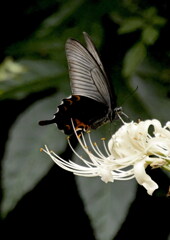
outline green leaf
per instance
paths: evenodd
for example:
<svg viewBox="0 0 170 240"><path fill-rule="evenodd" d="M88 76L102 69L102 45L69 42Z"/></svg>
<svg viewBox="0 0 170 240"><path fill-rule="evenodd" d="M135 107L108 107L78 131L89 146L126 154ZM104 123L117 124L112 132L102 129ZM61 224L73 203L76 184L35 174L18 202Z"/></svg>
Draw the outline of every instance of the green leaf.
<svg viewBox="0 0 170 240"><path fill-rule="evenodd" d="M25 59L11 64L16 65L21 67L19 68L24 69L24 70L19 73L9 71L9 69L7 69L5 73L1 71L0 74L1 79L0 84L0 99L11 98L22 98L26 96L27 94L38 91L46 89L49 87L60 87L64 85L66 78L66 73L67 73L66 69L62 66L61 66L54 61L46 60L27 60ZM62 82L59 80L62 79Z"/></svg>
<svg viewBox="0 0 170 240"><path fill-rule="evenodd" d="M133 32L137 30L142 28L143 26L143 19L138 17L133 17L135 18L131 18L127 19L124 21L123 22L118 30L119 35L120 34L123 34Z"/></svg>
<svg viewBox="0 0 170 240"><path fill-rule="evenodd" d="M155 25L162 27L166 22L166 19L162 17L157 15L157 11L158 12L156 8L155 7L151 7L143 11L141 15L142 15L146 22L146 23L150 25L150 26Z"/></svg>
<svg viewBox="0 0 170 240"><path fill-rule="evenodd" d="M157 39L158 39L159 35L159 31L155 28L151 26L149 26L145 28L142 32L142 40L145 44L150 45L154 44Z"/></svg>
<svg viewBox="0 0 170 240"><path fill-rule="evenodd" d="M158 16L157 16L153 18L153 24L159 26L164 26L166 23L167 22L165 18Z"/></svg>
<svg viewBox="0 0 170 240"><path fill-rule="evenodd" d="M136 185L135 181L121 181L123 182L118 181L111 183L104 183L97 177L91 178L87 178L79 176L76 176L76 180L81 197L83 200L86 211L91 221L92 226L95 234L96 239L101 240L105 239L110 240L115 236L121 225L125 219L129 209L130 205L135 197L136 191Z"/></svg>
<svg viewBox="0 0 170 240"><path fill-rule="evenodd" d="M146 48L143 43L139 42L140 43L135 44L126 54L124 58L123 65L123 70L122 72L125 77L129 77L130 76L136 71L138 67L142 62L144 59L146 55Z"/></svg>
<svg viewBox="0 0 170 240"><path fill-rule="evenodd" d="M50 97L48 99L42 100L29 107L24 113L20 115L14 124L10 131L4 158L2 162L2 184L3 194L2 207L1 211L3 216L4 216L14 208L18 201L22 198L24 194L33 189L33 188L49 170L53 164L51 160L48 160L44 154L40 152L40 148L46 144L50 144L50 147L55 150L57 145L57 153L61 153L65 149L66 143L66 137L62 132L57 130L55 126L53 125L46 127L42 127L38 125L38 121L49 118L52 116L55 111L56 107L56 100L59 104L61 98L64 97L60 94L58 94L56 99L56 96Z"/></svg>

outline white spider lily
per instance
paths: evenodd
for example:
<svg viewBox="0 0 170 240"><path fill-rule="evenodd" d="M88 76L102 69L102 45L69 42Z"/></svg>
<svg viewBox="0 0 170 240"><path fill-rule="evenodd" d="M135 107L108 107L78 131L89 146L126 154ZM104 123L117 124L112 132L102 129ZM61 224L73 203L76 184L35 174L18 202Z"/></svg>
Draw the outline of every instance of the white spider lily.
<svg viewBox="0 0 170 240"><path fill-rule="evenodd" d="M132 122L126 123L112 136L108 143L108 149L103 138L103 142L105 153L102 153L97 144L93 144L89 133L87 133L88 137L88 142L82 133L80 138L75 131L75 133L80 144L85 153L88 155L88 160L79 155L72 147L68 138L68 141L71 148L76 155L81 160L82 164L78 164L71 161L66 161L45 146L42 150L48 154L57 165L68 171L70 171L77 175L88 177L94 177L99 176L104 183L110 182L114 182L114 180L128 180L136 177L137 182L145 187L147 191L150 195L159 187L144 170L149 165L153 168L162 167L165 169L170 171L170 121L163 128L158 120L147 120L136 123Z"/></svg>

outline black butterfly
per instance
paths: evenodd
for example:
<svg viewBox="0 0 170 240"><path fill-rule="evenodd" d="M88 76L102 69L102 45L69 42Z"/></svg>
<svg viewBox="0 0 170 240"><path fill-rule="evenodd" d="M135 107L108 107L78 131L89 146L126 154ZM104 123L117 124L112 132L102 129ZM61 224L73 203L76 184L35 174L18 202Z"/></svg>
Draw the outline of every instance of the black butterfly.
<svg viewBox="0 0 170 240"><path fill-rule="evenodd" d="M121 108L116 108L116 98L113 92L109 81L106 75L104 68L93 43L88 34L84 32L84 36L87 48L83 46L77 41L73 39L68 39L65 46L67 59L68 63L72 94L69 98L63 99L62 103L58 107L53 119L49 120L40 121L39 124L42 125L47 125L52 123L56 123L59 129L64 131L65 134L70 135L74 132L72 125L71 118L76 130L82 130L95 129L107 122L111 122L117 115L117 112L121 112Z"/></svg>

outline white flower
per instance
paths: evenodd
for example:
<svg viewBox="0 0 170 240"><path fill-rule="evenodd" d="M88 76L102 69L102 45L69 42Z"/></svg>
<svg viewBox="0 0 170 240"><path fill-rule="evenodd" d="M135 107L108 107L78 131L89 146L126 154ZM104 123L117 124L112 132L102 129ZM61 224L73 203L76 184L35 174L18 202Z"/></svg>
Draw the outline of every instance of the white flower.
<svg viewBox="0 0 170 240"><path fill-rule="evenodd" d="M81 161L81 165L77 164L72 161L66 161L52 151L48 150L47 146L42 150L48 154L57 165L68 171L70 171L77 175L88 177L94 177L99 176L104 183L110 182L114 182L114 180L128 180L136 177L137 182L143 186L151 196L158 186L145 171L145 169L149 164L152 168L161 167L170 171L170 122L167 122L163 128L158 120L147 120L136 123L132 122L126 123L112 136L108 143L108 149L103 138L102 142L106 153L102 153L97 144L93 144L89 133L87 133L88 139L87 141L82 133L80 138L75 131L78 140L83 150L88 156L88 160L79 155L72 147L68 138L68 142L73 151Z"/></svg>

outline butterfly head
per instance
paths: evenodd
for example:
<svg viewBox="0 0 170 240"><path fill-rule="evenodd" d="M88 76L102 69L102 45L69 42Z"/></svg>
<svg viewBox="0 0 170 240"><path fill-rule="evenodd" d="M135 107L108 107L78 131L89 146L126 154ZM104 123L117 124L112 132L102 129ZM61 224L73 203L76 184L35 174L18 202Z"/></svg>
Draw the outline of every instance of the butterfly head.
<svg viewBox="0 0 170 240"><path fill-rule="evenodd" d="M115 119L122 118L119 116L123 116L122 115L126 117L127 118L129 118L128 115L123 112L122 107L116 107L114 110L115 115Z"/></svg>
<svg viewBox="0 0 170 240"><path fill-rule="evenodd" d="M115 116L119 114L121 115L123 113L122 108L123 107L116 107L115 110L114 108Z"/></svg>

